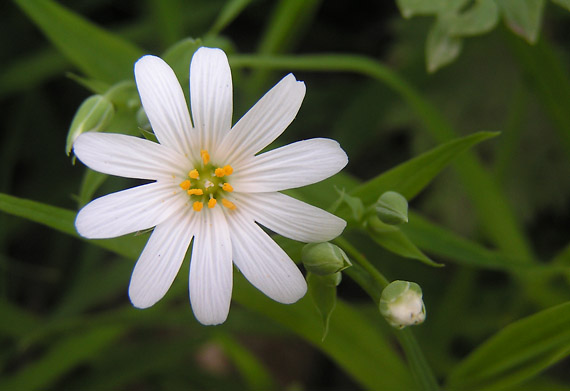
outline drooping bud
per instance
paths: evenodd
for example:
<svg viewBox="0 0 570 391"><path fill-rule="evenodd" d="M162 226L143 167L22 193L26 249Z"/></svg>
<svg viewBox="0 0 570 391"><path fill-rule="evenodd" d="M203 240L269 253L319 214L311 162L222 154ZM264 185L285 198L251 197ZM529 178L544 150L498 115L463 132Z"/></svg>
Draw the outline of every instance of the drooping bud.
<svg viewBox="0 0 570 391"><path fill-rule="evenodd" d="M321 243L311 243L304 246L301 255L301 259L307 271L322 276L337 273L351 266L352 265L345 252L337 246L327 242Z"/></svg>
<svg viewBox="0 0 570 391"><path fill-rule="evenodd" d="M408 204L406 198L397 192L391 191L387 191L381 195L375 205L378 218L386 224L397 225L408 222Z"/></svg>
<svg viewBox="0 0 570 391"><path fill-rule="evenodd" d="M69 156L75 139L81 134L88 131L101 131L108 125L113 117L115 111L112 103L105 97L101 95L93 95L85 100L80 106L73 119L68 133L66 145L66 151Z"/></svg>
<svg viewBox="0 0 570 391"><path fill-rule="evenodd" d="M396 328L403 328L407 326L421 324L425 320L426 314L425 306L422 299L422 291L420 286L413 282L395 280L391 283L383 290L379 304L379 308L381 313L389 324Z"/></svg>

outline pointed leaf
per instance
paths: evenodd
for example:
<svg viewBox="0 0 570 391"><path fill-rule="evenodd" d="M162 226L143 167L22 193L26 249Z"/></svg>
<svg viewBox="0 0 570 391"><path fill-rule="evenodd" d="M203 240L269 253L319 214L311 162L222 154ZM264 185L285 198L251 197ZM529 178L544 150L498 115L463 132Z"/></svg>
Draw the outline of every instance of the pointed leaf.
<svg viewBox="0 0 570 391"><path fill-rule="evenodd" d="M542 22L542 16L545 4L545 0L496 0L502 12L506 24L514 33L522 37L530 43L533 44L537 42Z"/></svg>
<svg viewBox="0 0 570 391"><path fill-rule="evenodd" d="M453 160L457 156L480 142L498 135L500 133L494 132L478 132L465 137L452 140L397 166L356 188L351 194L360 198L366 206L375 202L378 197L387 190L395 191L403 195L409 201L431 182L431 180Z"/></svg>
<svg viewBox="0 0 570 391"><path fill-rule="evenodd" d="M92 78L111 83L132 77L132 71L134 62L143 55L142 51L131 43L102 29L53 1L47 0L15 0L16 4L27 14L57 48L80 69Z"/></svg>
<svg viewBox="0 0 570 391"><path fill-rule="evenodd" d="M448 378L448 390L492 390L515 386L533 376L566 357L570 354L570 301L552 308L545 310L513 323L509 325L492 337L473 352L452 371Z"/></svg>
<svg viewBox="0 0 570 391"><path fill-rule="evenodd" d="M497 24L499 17L499 10L495 0L480 0L473 3L473 5L467 10L451 18L448 23L449 33L453 36L469 36L483 34L493 29Z"/></svg>
<svg viewBox="0 0 570 391"><path fill-rule="evenodd" d="M438 20L433 24L428 33L426 44L426 62L428 72L432 73L456 59L460 53L462 47L462 43L461 39L451 35L446 22L439 17Z"/></svg>
<svg viewBox="0 0 570 391"><path fill-rule="evenodd" d="M398 255L408 258L418 260L430 266L437 267L445 266L435 262L425 255L398 227L381 222L377 217L373 217L368 220L367 228L369 233L373 240L381 246Z"/></svg>

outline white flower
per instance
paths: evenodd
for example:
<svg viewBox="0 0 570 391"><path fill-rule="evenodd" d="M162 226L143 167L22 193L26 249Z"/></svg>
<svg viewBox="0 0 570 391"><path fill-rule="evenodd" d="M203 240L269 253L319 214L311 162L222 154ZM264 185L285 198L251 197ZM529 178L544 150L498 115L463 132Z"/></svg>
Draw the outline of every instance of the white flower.
<svg viewBox="0 0 570 391"><path fill-rule="evenodd" d="M256 223L286 237L303 242L323 242L338 236L346 225L345 221L327 212L278 192L315 183L340 171L347 164L347 156L336 141L328 139L309 139L256 155L279 136L296 116L305 94L305 85L290 74L285 77L263 97L232 128L232 79L227 57L221 49L201 48L194 54L190 68L190 89L193 126L182 89L172 69L158 57L144 56L135 64L135 78L143 106L159 143L127 135L103 133L83 133L74 143L74 153L88 167L107 174L154 181L146 184L98 198L79 211L75 223L78 233L87 238L109 238L155 227L133 271L129 288L129 295L134 307L149 308L163 297L173 282L193 238L189 283L190 299L194 315L202 324L220 324L227 318L231 299L233 262L251 283L270 298L282 303L293 303L302 297L307 289L303 275L291 259Z"/></svg>

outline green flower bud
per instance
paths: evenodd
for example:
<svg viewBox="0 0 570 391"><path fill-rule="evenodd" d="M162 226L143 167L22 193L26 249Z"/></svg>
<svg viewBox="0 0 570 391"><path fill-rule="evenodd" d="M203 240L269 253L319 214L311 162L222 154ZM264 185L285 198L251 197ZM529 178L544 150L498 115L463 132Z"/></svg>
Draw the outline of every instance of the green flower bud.
<svg viewBox="0 0 570 391"><path fill-rule="evenodd" d="M337 246L327 242L322 243L311 243L304 246L301 255L301 259L307 271L322 276L337 273L351 266L351 263L344 251Z"/></svg>
<svg viewBox="0 0 570 391"><path fill-rule="evenodd" d="M69 156L75 139L81 134L88 131L101 131L109 124L113 117L114 113L114 108L111 102L103 96L99 95L93 95L84 101L79 108L74 117L69 130L68 133L66 145L66 151Z"/></svg>
<svg viewBox="0 0 570 391"><path fill-rule="evenodd" d="M396 328L403 328L407 326L421 324L425 320L426 314L425 306L422 299L422 291L420 286L414 282L402 281L397 280L392 282L383 290L379 305L379 310L389 324Z"/></svg>
<svg viewBox="0 0 570 391"><path fill-rule="evenodd" d="M408 222L408 204L406 198L394 191L387 191L381 195L375 205L378 218L386 224L396 225Z"/></svg>

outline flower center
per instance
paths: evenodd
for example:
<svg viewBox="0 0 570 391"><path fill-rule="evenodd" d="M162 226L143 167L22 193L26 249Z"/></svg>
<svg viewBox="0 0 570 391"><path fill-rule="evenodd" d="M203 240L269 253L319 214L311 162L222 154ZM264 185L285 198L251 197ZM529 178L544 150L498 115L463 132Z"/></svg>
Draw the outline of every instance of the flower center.
<svg viewBox="0 0 570 391"><path fill-rule="evenodd" d="M214 208L219 199L223 206L232 210L237 209L235 205L225 197L226 193L232 192L233 188L226 179L233 173L233 169L229 164L221 167L210 164L210 157L208 151L201 149L200 154L202 159L202 163L199 167L195 167L188 172L188 178L181 182L179 185L190 197L193 202L192 206L194 211L200 212L206 203L208 208Z"/></svg>

